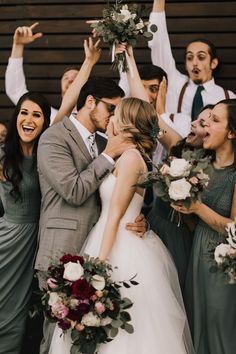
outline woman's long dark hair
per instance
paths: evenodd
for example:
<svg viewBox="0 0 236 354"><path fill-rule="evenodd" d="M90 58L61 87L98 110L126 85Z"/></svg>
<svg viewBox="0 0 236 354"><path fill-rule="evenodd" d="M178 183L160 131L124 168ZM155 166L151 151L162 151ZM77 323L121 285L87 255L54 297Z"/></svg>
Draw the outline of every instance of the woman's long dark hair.
<svg viewBox="0 0 236 354"><path fill-rule="evenodd" d="M17 128L17 118L22 106L23 102L28 100L33 102L37 104L41 109L43 113L44 117L44 121L43 128L41 133L37 138L34 145L33 155L36 163L36 152L38 144L39 137L43 132L49 126L50 120L51 109L49 104L46 98L42 95L38 93L32 92L27 92L20 98L16 106L13 114L8 126L8 131L3 149L4 153L2 160L3 174L7 181L10 181L12 184L12 189L10 193L16 200L21 197L19 189L19 185L22 179L22 174L20 166L24 157L20 142L19 136Z"/></svg>

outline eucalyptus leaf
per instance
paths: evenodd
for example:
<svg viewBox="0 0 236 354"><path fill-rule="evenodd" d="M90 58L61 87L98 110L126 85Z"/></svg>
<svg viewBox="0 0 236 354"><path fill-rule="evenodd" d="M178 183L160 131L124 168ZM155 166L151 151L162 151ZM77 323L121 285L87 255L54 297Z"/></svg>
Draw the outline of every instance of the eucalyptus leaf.
<svg viewBox="0 0 236 354"><path fill-rule="evenodd" d="M117 335L119 330L118 329L118 328L113 327L110 332L110 336L113 338Z"/></svg>
<svg viewBox="0 0 236 354"><path fill-rule="evenodd" d="M134 329L132 325L128 323L126 323L124 328L126 332L130 333L130 334L134 333Z"/></svg>
<svg viewBox="0 0 236 354"><path fill-rule="evenodd" d="M118 330L119 326L120 328L123 322L121 320L117 319L115 321L114 319L111 323L111 325L113 328L117 328Z"/></svg>

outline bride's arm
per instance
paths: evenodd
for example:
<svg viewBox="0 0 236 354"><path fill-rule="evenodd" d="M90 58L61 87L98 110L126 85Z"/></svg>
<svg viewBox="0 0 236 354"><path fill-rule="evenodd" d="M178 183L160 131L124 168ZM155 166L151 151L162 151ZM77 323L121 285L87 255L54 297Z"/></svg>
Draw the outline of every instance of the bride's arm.
<svg viewBox="0 0 236 354"><path fill-rule="evenodd" d="M137 189L133 186L138 182L139 172L143 171L144 167L143 161L140 157L135 151L130 150L126 151L120 159L116 171L117 173L116 182L110 204L108 216L103 236L99 257L102 261L108 258L111 250L116 238L116 236L120 221L127 209L136 190Z"/></svg>

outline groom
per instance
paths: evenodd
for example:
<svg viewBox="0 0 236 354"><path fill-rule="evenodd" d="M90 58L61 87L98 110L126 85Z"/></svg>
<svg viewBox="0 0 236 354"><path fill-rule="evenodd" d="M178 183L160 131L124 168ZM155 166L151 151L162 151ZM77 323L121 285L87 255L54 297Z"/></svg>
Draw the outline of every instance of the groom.
<svg viewBox="0 0 236 354"><path fill-rule="evenodd" d="M41 212L39 228L39 246L36 261L35 268L46 271L52 259L59 256L63 253L72 253L79 252L89 232L99 218L100 210L100 200L98 192L98 188L104 179L114 169L114 159L120 155L128 148L134 146L131 142L120 135L112 136L107 139L96 133L96 142L90 145L90 136L97 131L105 132L110 118L113 114L116 106L124 95L123 91L112 79L102 78L90 78L82 88L77 103L77 115L64 118L62 122L56 124L48 129L41 137L38 148L38 168L42 197ZM40 354L48 353L54 326L48 326L44 330L44 343L41 343ZM130 225L130 229L136 231L145 231L144 220ZM99 156L93 159L94 154Z"/></svg>

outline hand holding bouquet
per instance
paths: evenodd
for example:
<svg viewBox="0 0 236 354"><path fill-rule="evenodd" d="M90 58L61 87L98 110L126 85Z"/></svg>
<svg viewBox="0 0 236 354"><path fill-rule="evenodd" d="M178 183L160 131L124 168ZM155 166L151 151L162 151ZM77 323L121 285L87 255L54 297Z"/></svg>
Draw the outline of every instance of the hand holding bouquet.
<svg viewBox="0 0 236 354"><path fill-rule="evenodd" d="M129 314L126 310L132 306L132 302L127 298L122 298L119 291L120 286L130 287L130 284L135 285L139 284L132 279L127 282L113 282L111 278L112 268L108 263L86 256L81 257L76 255L66 254L60 258L59 264L51 265L45 275L46 284L42 298L43 306L47 316L50 320L55 321L60 328L64 331L70 329L73 343L70 353L94 354L99 344L109 342L118 334L119 328L125 329L128 333L133 333L133 326L130 324L131 318Z"/></svg>
<svg viewBox="0 0 236 354"><path fill-rule="evenodd" d="M115 47L120 43L125 43L133 47L137 44L138 36L141 35L147 40L151 40L153 37L153 33L156 32L157 28L155 25L151 25L149 29L149 21L143 21L142 17L143 7L138 7L138 5L134 4L130 6L121 4L121 1L116 1L116 3L103 10L103 15L101 21L95 21L90 26L96 31L96 35L100 38L112 48L112 54L114 63L114 67L119 69L121 71L128 71L128 66L126 57L125 52L114 55L115 51Z"/></svg>
<svg viewBox="0 0 236 354"><path fill-rule="evenodd" d="M234 222L228 224L227 229L228 236L226 240L228 242L226 243L221 243L215 248L214 255L215 262L217 263L218 269L227 275L229 283L231 284L235 284L236 282L236 217L234 221Z"/></svg>
<svg viewBox="0 0 236 354"><path fill-rule="evenodd" d="M158 167L154 165L154 170L145 174L141 175L139 185L144 187L152 185L156 194L165 201L175 204L181 203L185 208L189 208L192 202L201 201L201 195L203 191L207 186L209 181L209 173L211 169L210 158L204 156L204 150L184 150L181 158L168 157L165 163L159 165Z"/></svg>

